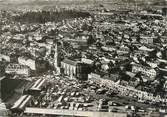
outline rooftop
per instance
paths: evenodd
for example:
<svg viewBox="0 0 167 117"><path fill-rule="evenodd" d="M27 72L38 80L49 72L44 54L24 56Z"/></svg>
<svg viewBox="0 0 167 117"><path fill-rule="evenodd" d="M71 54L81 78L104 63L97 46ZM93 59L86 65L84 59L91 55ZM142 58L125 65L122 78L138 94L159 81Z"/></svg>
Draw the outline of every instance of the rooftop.
<svg viewBox="0 0 167 117"><path fill-rule="evenodd" d="M76 61L68 59L64 59L62 62L67 64L74 65L74 66L77 65L78 61Z"/></svg>

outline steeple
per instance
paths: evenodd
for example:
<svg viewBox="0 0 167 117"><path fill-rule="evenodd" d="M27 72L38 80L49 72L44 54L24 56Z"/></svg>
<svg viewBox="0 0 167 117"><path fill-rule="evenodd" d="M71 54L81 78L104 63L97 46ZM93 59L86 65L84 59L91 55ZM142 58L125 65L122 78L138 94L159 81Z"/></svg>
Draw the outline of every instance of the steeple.
<svg viewBox="0 0 167 117"><path fill-rule="evenodd" d="M58 65L58 51L57 40L55 43L55 47L54 52L55 50L54 57L54 66L58 74L60 73L60 69Z"/></svg>
<svg viewBox="0 0 167 117"><path fill-rule="evenodd" d="M55 44L55 48L54 61L54 67L57 68L58 66L57 58L58 54L57 47L57 41Z"/></svg>

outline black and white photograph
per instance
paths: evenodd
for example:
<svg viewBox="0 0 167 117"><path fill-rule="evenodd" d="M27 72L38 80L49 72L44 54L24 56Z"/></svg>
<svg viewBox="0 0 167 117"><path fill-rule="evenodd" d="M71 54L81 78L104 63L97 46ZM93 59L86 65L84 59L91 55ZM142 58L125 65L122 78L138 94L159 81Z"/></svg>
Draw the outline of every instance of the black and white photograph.
<svg viewBox="0 0 167 117"><path fill-rule="evenodd" d="M0 117L167 117L167 0L0 0Z"/></svg>

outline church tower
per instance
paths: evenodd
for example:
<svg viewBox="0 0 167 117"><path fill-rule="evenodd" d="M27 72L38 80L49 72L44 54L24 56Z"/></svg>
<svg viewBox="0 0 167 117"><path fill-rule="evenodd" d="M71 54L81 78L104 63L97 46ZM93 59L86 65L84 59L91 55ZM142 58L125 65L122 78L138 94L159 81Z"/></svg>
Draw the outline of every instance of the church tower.
<svg viewBox="0 0 167 117"><path fill-rule="evenodd" d="M58 74L59 72L60 74L60 68L58 66L58 49L57 42L55 43L55 47L54 52L55 50L54 57L54 66Z"/></svg>
<svg viewBox="0 0 167 117"><path fill-rule="evenodd" d="M57 68L58 66L58 61L57 63L58 55L57 47L57 43L56 41L54 52L55 50L54 57L54 67Z"/></svg>

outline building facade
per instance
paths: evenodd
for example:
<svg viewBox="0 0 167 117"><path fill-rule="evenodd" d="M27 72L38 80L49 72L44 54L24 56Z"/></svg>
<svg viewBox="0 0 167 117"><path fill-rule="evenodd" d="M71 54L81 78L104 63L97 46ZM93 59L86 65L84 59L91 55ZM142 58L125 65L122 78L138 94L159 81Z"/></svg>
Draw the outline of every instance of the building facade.
<svg viewBox="0 0 167 117"><path fill-rule="evenodd" d="M88 75L91 71L91 69L88 64L80 63L78 63L76 69L77 75L76 73L76 78L82 80L87 80L88 79Z"/></svg>
<svg viewBox="0 0 167 117"><path fill-rule="evenodd" d="M153 44L154 38L156 37L153 37L141 36L140 39L141 37L140 42L143 44Z"/></svg>
<svg viewBox="0 0 167 117"><path fill-rule="evenodd" d="M10 56L2 54L0 54L0 60L4 60L3 59L8 62L10 62Z"/></svg>
<svg viewBox="0 0 167 117"><path fill-rule="evenodd" d="M30 74L30 68L27 66L22 65L18 64L10 64L6 67L5 71L6 73L11 74L15 74L29 76Z"/></svg>
<svg viewBox="0 0 167 117"><path fill-rule="evenodd" d="M32 70L36 70L36 65L35 60L24 57L20 57L19 56L18 61L19 64L29 66L30 69Z"/></svg>
<svg viewBox="0 0 167 117"><path fill-rule="evenodd" d="M143 75L150 78L154 78L157 74L156 70L148 67L136 64L133 64L132 67L132 72L135 73L141 72L142 74Z"/></svg>
<svg viewBox="0 0 167 117"><path fill-rule="evenodd" d="M89 69L89 65L82 63L78 61L68 60L70 59L66 59L61 62L61 67L63 70L64 74L69 76L71 78L76 78L82 80L87 80L89 72L92 70Z"/></svg>
<svg viewBox="0 0 167 117"><path fill-rule="evenodd" d="M0 61L0 77L4 76L5 72L5 68L6 64L5 62Z"/></svg>
<svg viewBox="0 0 167 117"><path fill-rule="evenodd" d="M77 62L72 60L66 59L61 62L61 67L64 71L64 74L69 76L71 78L76 78L76 73L77 75L76 70L77 66Z"/></svg>

